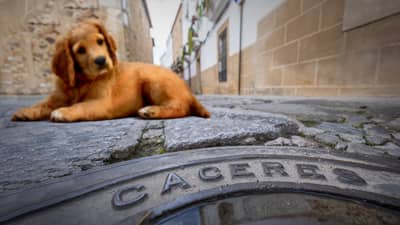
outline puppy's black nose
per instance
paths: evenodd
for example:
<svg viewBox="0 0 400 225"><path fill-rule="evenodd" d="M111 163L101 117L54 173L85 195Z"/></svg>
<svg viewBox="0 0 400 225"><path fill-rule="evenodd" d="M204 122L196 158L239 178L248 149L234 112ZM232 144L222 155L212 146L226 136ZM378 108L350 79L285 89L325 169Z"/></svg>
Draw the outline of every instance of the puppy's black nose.
<svg viewBox="0 0 400 225"><path fill-rule="evenodd" d="M94 60L95 64L99 65L100 66L104 66L106 62L106 58L104 56L100 56L98 57Z"/></svg>

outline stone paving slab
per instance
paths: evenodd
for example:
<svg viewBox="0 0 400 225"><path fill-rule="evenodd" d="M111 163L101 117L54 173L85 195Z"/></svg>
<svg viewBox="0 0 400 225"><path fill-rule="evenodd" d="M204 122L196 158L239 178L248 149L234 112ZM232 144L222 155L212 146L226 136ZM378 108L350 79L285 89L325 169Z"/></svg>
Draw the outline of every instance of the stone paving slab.
<svg viewBox="0 0 400 225"><path fill-rule="evenodd" d="M15 122L12 127L4 129L0 129L0 189L4 190L12 190L33 183L41 182L50 178L61 177L89 169L95 166L104 165L104 160L109 159L110 149L127 133L128 129L137 128L138 132L141 132L140 128L144 122L139 120L130 119L125 119L96 122L74 123L69 124L45 122Z"/></svg>
<svg viewBox="0 0 400 225"><path fill-rule="evenodd" d="M176 120L169 120L165 121L165 146L168 151L176 151L182 149L190 149L204 147L243 145L250 145L262 144L267 141L275 139L282 136L286 136L298 133L298 126L295 121L285 116L262 112L255 112L235 109L211 108L212 118L205 120L201 118L187 118Z"/></svg>
<svg viewBox="0 0 400 225"><path fill-rule="evenodd" d="M43 98L43 96L28 96L24 97L8 96L0 97L0 189L0 193L18 190L24 187L29 187L53 178L57 178L73 174L99 166L105 165L110 158L111 151L115 145L121 142L128 133L133 136L130 138L133 142L135 138L140 137L143 128L146 122L135 118L127 118L115 120L87 122L73 123L53 123L48 121L30 122L16 122L10 121L12 115L15 110L21 107L28 106ZM132 130L136 132L136 137L133 133Z"/></svg>

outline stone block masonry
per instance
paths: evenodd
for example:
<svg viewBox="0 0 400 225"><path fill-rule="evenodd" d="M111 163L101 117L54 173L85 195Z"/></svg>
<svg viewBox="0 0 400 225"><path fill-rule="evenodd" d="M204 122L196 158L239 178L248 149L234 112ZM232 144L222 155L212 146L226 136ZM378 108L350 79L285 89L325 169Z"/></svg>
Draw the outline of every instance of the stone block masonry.
<svg viewBox="0 0 400 225"><path fill-rule="evenodd" d="M249 50L253 47L248 47L244 52L251 51L249 58L253 57L255 60L245 60L243 67L245 76L257 83L261 80L263 85L253 86L247 82L242 82L243 94L293 95L304 96L396 96L400 95L400 78L395 71L400 71L398 60L400 38L399 34L400 19L399 15L390 16L381 20L346 32L342 31L342 25L344 10L344 0L325 0L315 1L304 0L300 1L287 1L260 21L258 27L258 36L255 44L257 51ZM256 66L255 62L268 53L272 54L272 64L265 62L267 66L264 70L259 71L247 69ZM284 30L284 35L276 35ZM263 80L258 79L265 76Z"/></svg>
<svg viewBox="0 0 400 225"><path fill-rule="evenodd" d="M55 42L58 36L66 31L68 27L83 19L92 17L101 19L106 25L116 41L118 46L118 55L120 59L152 62L152 45L149 30L150 23L147 19L142 1L128 1L128 11L133 11L129 14L128 25L124 25L119 16L121 9L120 1L76 0L72 1L68 0L57 1L53 0L17 0L0 2L0 45L1 49L0 56L0 94L48 94L52 89L52 83L51 60L54 49Z"/></svg>
<svg viewBox="0 0 400 225"><path fill-rule="evenodd" d="M335 96L400 96L400 77L398 73L400 69L400 14L395 14L350 30L343 31L343 17L345 10L345 0L287 0L262 18L257 25L257 37L254 43L242 49L241 94L248 95ZM228 57L228 64L233 63L234 67L228 67L228 82L218 82L217 70L216 66L210 67L201 72L201 82L202 92L206 94L238 94L238 65L234 63L239 54L234 54Z"/></svg>

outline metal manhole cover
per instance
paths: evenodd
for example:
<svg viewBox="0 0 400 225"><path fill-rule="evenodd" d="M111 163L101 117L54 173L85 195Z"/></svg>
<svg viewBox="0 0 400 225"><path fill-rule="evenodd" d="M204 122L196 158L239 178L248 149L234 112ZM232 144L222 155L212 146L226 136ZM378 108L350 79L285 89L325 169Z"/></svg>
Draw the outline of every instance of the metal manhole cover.
<svg viewBox="0 0 400 225"><path fill-rule="evenodd" d="M132 160L65 178L49 184L16 193L0 196L0 221L9 224L69 224L155 224L159 225L182 224L302 224L400 224L400 161L391 159L375 157L371 158L342 153L330 153L324 150L284 147L251 147L241 146L204 149L180 152Z"/></svg>
<svg viewBox="0 0 400 225"><path fill-rule="evenodd" d="M237 197L227 198L211 202L203 202L189 208L181 210L158 220L155 225L174 225L178 224L193 225L211 225L220 224L243 225L287 225L291 224L302 225L332 225L355 224L365 225L368 224L398 224L399 217L393 211L364 203L360 204L352 201L347 201L333 196L317 195L309 195L302 193L276 193L272 194L264 194L246 195ZM131 224L129 220L125 224Z"/></svg>

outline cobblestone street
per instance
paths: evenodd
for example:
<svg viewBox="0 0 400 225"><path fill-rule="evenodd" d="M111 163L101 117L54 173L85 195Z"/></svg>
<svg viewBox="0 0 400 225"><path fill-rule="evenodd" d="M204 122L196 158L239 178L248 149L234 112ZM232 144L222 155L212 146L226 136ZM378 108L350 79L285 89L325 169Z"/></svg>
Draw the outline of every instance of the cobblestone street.
<svg viewBox="0 0 400 225"><path fill-rule="evenodd" d="M144 156L162 154L167 152L217 146L252 145L310 147L372 156L377 155L392 158L400 158L400 101L396 98L362 98L334 99L267 97L203 96L198 97L212 113L212 117L208 119L193 117L170 120L144 120L136 118L127 118L104 121L72 123L53 123L48 121L34 122L10 122L11 115L17 108L30 105L42 97L24 97L2 96L0 100L0 189L2 193L11 192L57 178L74 174L97 167Z"/></svg>

